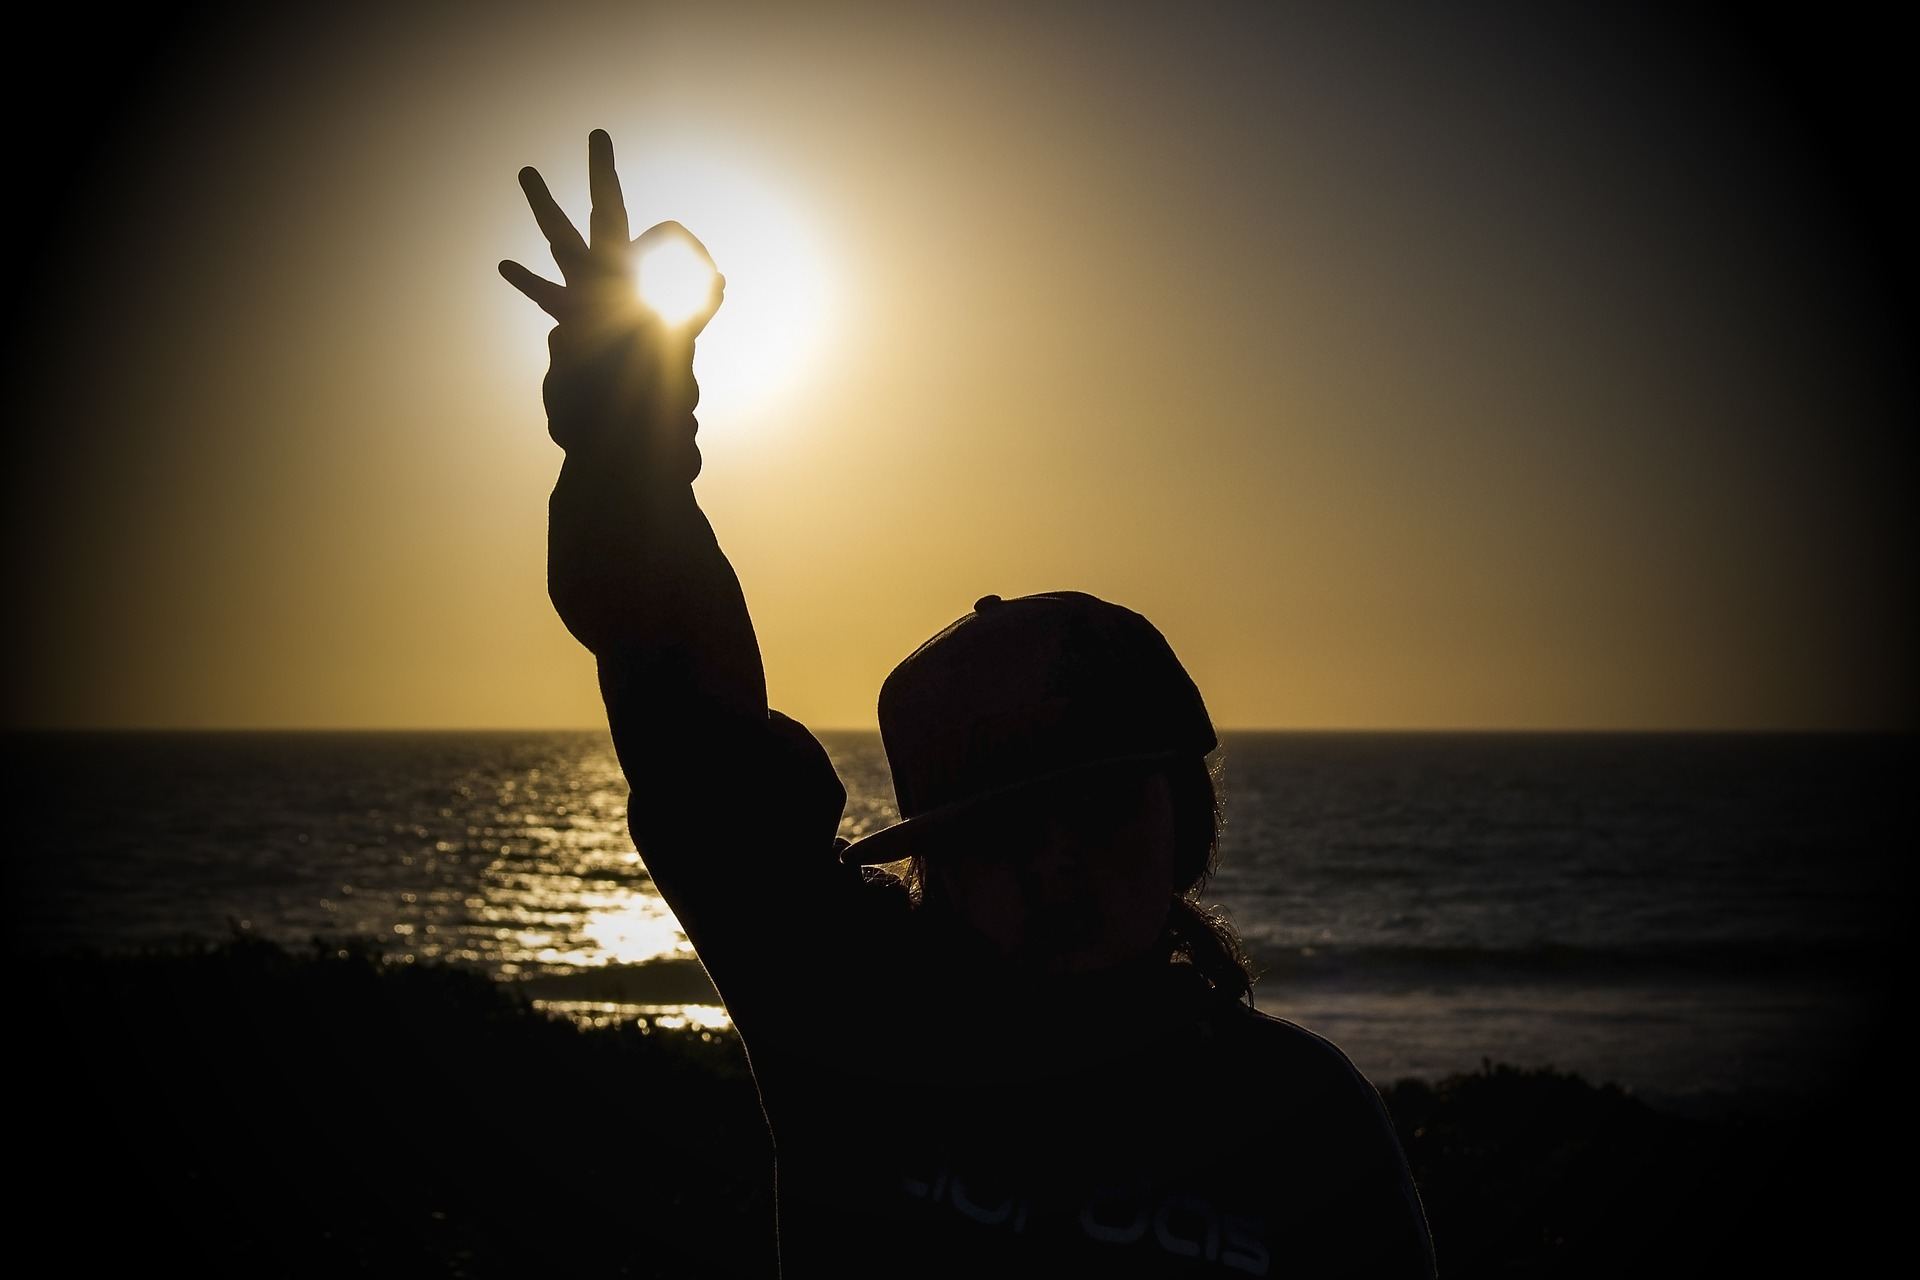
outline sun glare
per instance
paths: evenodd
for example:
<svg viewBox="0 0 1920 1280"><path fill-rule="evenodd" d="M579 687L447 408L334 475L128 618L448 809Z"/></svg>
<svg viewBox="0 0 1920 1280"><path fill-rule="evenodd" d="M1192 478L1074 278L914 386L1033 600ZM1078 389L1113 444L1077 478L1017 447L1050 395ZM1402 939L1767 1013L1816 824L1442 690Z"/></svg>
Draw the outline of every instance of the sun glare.
<svg viewBox="0 0 1920 1280"><path fill-rule="evenodd" d="M697 342L695 369L701 385L701 420L715 426L732 417L758 418L776 404L775 397L794 395L804 375L820 365L833 323L835 280L817 234L775 173L756 170L728 156L726 146L689 141L671 148L648 148L645 130L612 128L633 235L661 221L677 220L705 246L727 281L723 304ZM637 265L642 295L665 319L683 318L705 304L709 269L688 246L667 242ZM555 194L583 228L589 203L583 166L554 186Z"/></svg>
<svg viewBox="0 0 1920 1280"><path fill-rule="evenodd" d="M705 308L711 293L714 272L696 251L682 241L675 240L650 250L640 257L636 267L637 285L642 300L669 325L681 324L691 319Z"/></svg>

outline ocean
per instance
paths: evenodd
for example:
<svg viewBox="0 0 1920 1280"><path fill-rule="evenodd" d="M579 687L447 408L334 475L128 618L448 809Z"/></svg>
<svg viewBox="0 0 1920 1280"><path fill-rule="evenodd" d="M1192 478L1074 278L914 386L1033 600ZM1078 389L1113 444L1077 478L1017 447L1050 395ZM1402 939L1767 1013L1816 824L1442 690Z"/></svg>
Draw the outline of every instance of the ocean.
<svg viewBox="0 0 1920 1280"><path fill-rule="evenodd" d="M1850 735L1224 733L1221 759L1227 807L1219 871L1206 894L1238 927L1261 971L1256 1004L1331 1037L1375 1081L1440 1077L1493 1062L1553 1067L1671 1102L1823 1089L1854 1075L1881 1040L1900 985L1905 845L1894 822L1908 792L1905 739ZM15 946L36 954L131 948L248 932L303 949L315 940L370 939L396 962L471 964L580 1022L642 1017L667 1025L725 1024L679 926L654 890L624 828L625 785L604 732L190 733L21 734L7 738L16 840L7 876ZM878 735L828 732L820 735L850 793L842 832L853 837L895 816Z"/></svg>

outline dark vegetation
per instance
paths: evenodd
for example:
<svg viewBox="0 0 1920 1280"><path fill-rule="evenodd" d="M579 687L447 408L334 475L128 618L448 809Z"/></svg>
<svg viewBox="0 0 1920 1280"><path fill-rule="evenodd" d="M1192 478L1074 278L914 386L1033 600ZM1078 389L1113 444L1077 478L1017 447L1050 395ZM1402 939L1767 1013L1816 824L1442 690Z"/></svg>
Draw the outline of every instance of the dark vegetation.
<svg viewBox="0 0 1920 1280"><path fill-rule="evenodd" d="M772 1272L771 1150L737 1039L631 1024L586 1030L531 1009L519 995L468 969L390 963L365 946L317 942L304 954L240 936L144 953L25 959L18 1037L17 1248L83 1274L128 1262L212 1274L769 1276ZM1570 1075L1493 1067L1433 1084L1406 1080L1385 1091L1421 1188L1445 1276L1727 1274L1739 1268L1831 1271L1890 1225L1903 1179L1863 1159L1871 1116L1860 1099L1778 1101L1708 1117L1675 1114Z"/></svg>

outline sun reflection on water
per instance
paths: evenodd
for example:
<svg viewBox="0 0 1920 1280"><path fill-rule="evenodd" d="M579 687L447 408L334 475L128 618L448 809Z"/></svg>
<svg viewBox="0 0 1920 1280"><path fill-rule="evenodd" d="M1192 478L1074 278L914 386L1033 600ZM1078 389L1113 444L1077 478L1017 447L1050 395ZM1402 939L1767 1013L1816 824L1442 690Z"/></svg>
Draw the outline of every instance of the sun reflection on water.
<svg viewBox="0 0 1920 1280"><path fill-rule="evenodd" d="M313 737L268 759L218 757L217 785L228 788L234 769L270 766L278 809L251 842L220 853L238 889L157 902L156 914L172 923L211 902L232 919L270 920L265 931L296 946L309 939L368 941L394 963L447 962L479 968L537 998L619 1002L587 1016L644 1019L663 1027L685 1024L697 1031L727 1024L689 942L638 856L626 820L627 789L610 743L601 734L499 734L466 736ZM856 754L836 756L836 768L851 784L843 833L853 836L893 817L879 744L861 739ZM202 885L207 861L187 833L140 850L146 856L193 854Z"/></svg>
<svg viewBox="0 0 1920 1280"><path fill-rule="evenodd" d="M600 1028L638 1022L644 1031L653 1029L694 1031L702 1034L731 1029L732 1022L724 1006L705 1004L629 1004L601 1001L543 999L530 1002L535 1008L551 1014L566 1017L582 1028Z"/></svg>
<svg viewBox="0 0 1920 1280"><path fill-rule="evenodd" d="M549 972L686 957L692 955L691 945L662 898L654 892L631 851L611 854L595 851L550 857L545 850L531 859L502 856L488 872L490 893L475 911L474 932L490 936L490 950L502 960L518 965L534 965Z"/></svg>
<svg viewBox="0 0 1920 1280"><path fill-rule="evenodd" d="M583 963L635 963L693 954L692 946L664 901L656 895L643 896L635 893L607 895L583 894L580 904L588 910L577 928L584 942L592 945L580 950L593 956Z"/></svg>

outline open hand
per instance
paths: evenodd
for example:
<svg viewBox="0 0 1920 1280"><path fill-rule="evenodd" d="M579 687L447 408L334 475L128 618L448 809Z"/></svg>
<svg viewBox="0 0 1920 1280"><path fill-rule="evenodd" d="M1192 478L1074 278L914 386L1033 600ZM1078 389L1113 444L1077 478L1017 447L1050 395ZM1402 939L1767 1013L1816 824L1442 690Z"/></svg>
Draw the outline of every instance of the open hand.
<svg viewBox="0 0 1920 1280"><path fill-rule="evenodd" d="M530 166L519 171L520 183L566 283L554 283L509 260L498 265L503 277L560 323L549 334L551 365L543 387L551 437L564 448L617 445L642 451L648 475L670 483L688 482L700 471L693 412L699 394L692 368L693 343L721 303L725 281L715 269L705 305L683 320L670 324L640 300L634 269L644 253L677 238L712 268L706 248L677 222L662 222L632 240L609 135L598 129L589 136L590 242L583 238L554 200L540 174Z"/></svg>
<svg viewBox="0 0 1920 1280"><path fill-rule="evenodd" d="M561 324L633 323L646 320L672 331L669 336L689 341L701 332L721 304L725 282L716 268L707 305L679 325L664 325L639 302L634 283L634 264L646 252L678 237L712 267L712 259L702 243L676 221L661 222L630 241L628 219L610 137L603 129L589 135L590 241L584 239L555 201L538 171L530 166L519 171L519 181L565 281L564 285L545 279L517 262L503 260L498 267L503 277Z"/></svg>

